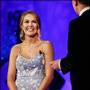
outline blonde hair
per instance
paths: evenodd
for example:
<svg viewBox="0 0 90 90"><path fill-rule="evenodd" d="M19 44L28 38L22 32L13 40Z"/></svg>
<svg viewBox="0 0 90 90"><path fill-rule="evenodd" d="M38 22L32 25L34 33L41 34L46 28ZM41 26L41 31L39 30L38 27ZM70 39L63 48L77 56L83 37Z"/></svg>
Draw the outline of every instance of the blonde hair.
<svg viewBox="0 0 90 90"><path fill-rule="evenodd" d="M20 38L22 42L25 38L25 35L21 27L25 16L28 14L34 15L37 21L39 30L38 31L38 37L40 37L40 31L41 25L40 18L36 13L32 11L27 11L29 12L26 12L21 15L20 22Z"/></svg>

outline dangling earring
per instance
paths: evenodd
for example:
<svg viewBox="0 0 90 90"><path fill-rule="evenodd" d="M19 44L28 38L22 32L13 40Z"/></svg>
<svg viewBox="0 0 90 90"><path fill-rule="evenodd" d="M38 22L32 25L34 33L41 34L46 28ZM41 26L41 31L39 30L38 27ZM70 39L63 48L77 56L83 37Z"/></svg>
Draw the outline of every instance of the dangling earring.
<svg viewBox="0 0 90 90"><path fill-rule="evenodd" d="M23 41L25 37L23 36L25 35L23 31L24 30L21 30L20 34L20 38L22 42Z"/></svg>
<svg viewBox="0 0 90 90"><path fill-rule="evenodd" d="M40 39L41 35L40 34L40 30L39 28L37 33L38 35L38 39Z"/></svg>

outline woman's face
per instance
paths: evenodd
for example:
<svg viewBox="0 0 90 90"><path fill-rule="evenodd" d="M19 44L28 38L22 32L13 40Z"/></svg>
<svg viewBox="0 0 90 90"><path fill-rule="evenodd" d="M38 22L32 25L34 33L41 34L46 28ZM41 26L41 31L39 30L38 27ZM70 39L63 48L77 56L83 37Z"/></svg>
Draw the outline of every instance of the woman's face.
<svg viewBox="0 0 90 90"><path fill-rule="evenodd" d="M24 30L25 35L32 36L34 36L38 31L38 23L35 16L31 14L26 14L28 15L25 15L23 19L22 26L21 25L23 32Z"/></svg>

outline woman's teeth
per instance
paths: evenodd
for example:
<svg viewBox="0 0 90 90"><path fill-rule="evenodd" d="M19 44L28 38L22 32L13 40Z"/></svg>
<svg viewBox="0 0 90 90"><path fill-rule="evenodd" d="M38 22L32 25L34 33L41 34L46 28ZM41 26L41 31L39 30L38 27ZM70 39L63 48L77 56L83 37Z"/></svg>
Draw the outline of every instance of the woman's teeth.
<svg viewBox="0 0 90 90"><path fill-rule="evenodd" d="M33 31L33 29L31 28L26 29L29 31Z"/></svg>

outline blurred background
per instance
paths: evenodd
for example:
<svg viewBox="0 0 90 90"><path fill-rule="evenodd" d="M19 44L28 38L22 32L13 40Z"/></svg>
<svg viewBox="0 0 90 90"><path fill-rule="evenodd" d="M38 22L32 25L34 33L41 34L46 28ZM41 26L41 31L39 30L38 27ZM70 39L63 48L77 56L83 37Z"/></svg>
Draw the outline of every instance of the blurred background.
<svg viewBox="0 0 90 90"><path fill-rule="evenodd" d="M74 11L72 5L71 0L7 0L3 0L1 1L0 2L0 37L1 37L0 40L1 47L0 45L1 51L0 68L0 90L8 90L7 83L7 78L8 64L10 51L13 45L20 43L19 34L19 21L20 17L23 12L29 11L31 10L35 12L40 16L41 22L41 39L45 40L49 40L52 44L54 48L54 59L62 58L66 56L67 54L67 48L68 34L68 30L69 22L73 19L77 17L77 16ZM69 73L63 75L61 71L57 71L55 75L55 77L51 86L51 88L56 88L50 90L71 90L71 86Z"/></svg>

